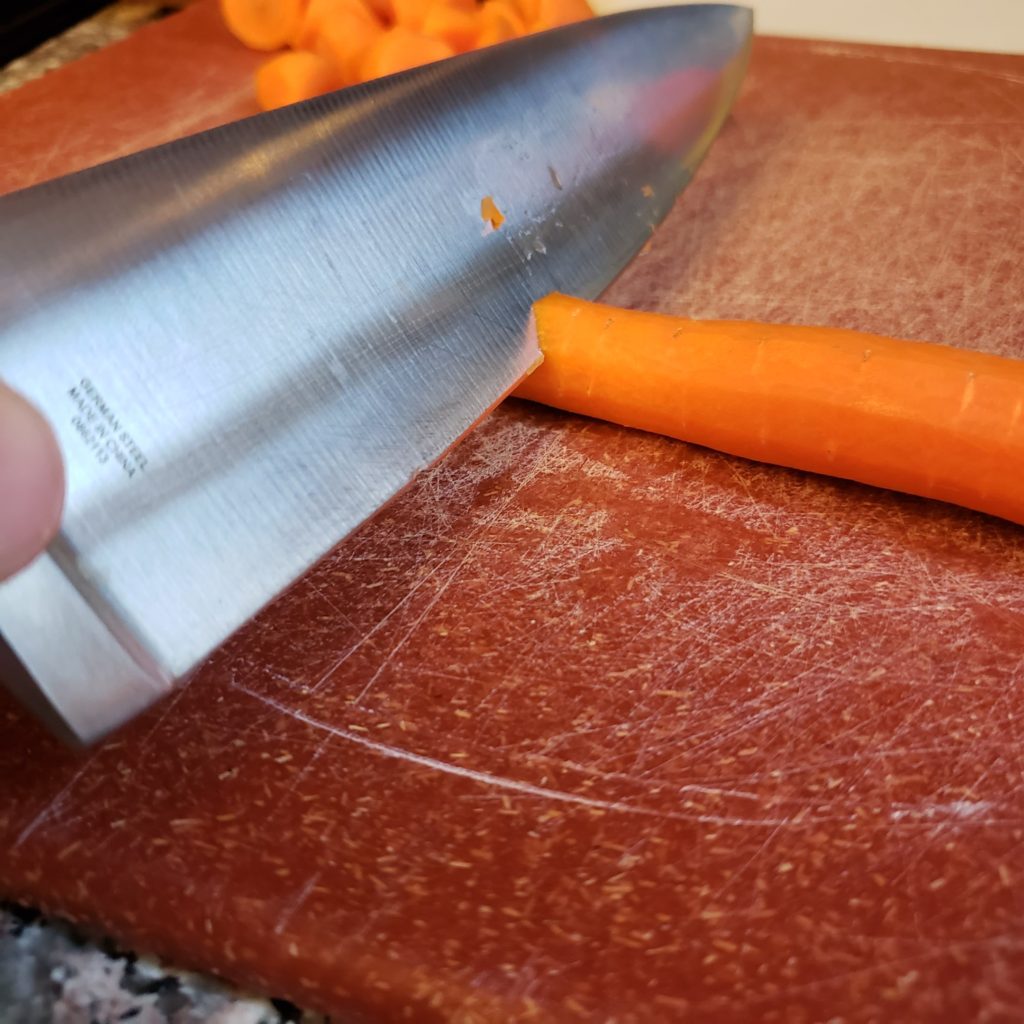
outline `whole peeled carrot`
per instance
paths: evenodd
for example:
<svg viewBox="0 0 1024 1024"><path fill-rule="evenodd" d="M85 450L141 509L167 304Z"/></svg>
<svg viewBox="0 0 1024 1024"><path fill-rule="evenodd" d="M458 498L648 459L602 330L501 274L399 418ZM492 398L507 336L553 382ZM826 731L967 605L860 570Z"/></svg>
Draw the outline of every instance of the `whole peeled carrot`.
<svg viewBox="0 0 1024 1024"><path fill-rule="evenodd" d="M953 503L1024 524L1024 362L977 352L838 329L721 321L695 321L610 307L555 294L535 304L535 322L544 361L515 391L517 396L635 428L663 434L755 460L844 478Z"/></svg>

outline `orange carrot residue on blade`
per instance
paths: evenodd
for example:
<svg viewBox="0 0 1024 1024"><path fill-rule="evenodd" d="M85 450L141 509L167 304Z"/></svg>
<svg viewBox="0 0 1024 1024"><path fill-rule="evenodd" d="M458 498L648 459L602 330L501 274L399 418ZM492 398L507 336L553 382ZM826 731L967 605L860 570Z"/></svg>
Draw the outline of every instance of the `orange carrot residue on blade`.
<svg viewBox="0 0 1024 1024"><path fill-rule="evenodd" d="M500 228L505 221L505 217L496 204L492 196L488 195L481 200L481 216L485 224L489 224L492 230L496 230Z"/></svg>
<svg viewBox="0 0 1024 1024"><path fill-rule="evenodd" d="M955 348L836 329L733 322L702 322L618 309L552 294L534 306L543 364L517 388L516 395L586 415L708 446L731 454L943 500L1024 524L1024 362Z"/></svg>
<svg viewBox="0 0 1024 1024"><path fill-rule="evenodd" d="M423 22L422 30L424 35L444 41L457 52L464 52L473 48L480 30L479 18L475 8L465 9L454 5L448 0L437 0L428 9Z"/></svg>
<svg viewBox="0 0 1024 1024"><path fill-rule="evenodd" d="M452 56L456 53L451 46L440 40L430 38L401 25L397 25L385 32L370 46L361 63L360 78L365 81L395 73Z"/></svg>
<svg viewBox="0 0 1024 1024"><path fill-rule="evenodd" d="M361 80L361 67L364 56L385 31L377 19L365 8L348 7L334 12L325 16L315 42L315 51L333 64L344 85L353 84Z"/></svg>
<svg viewBox="0 0 1024 1024"><path fill-rule="evenodd" d="M320 56L307 52L287 52L271 58L256 72L256 85L257 99L261 109L268 110L304 100L339 87L341 83L335 70L330 63Z"/></svg>
<svg viewBox="0 0 1024 1024"><path fill-rule="evenodd" d="M287 45L294 37L302 16L305 0L220 0L221 14L229 30L242 42L253 49L271 51Z"/></svg>

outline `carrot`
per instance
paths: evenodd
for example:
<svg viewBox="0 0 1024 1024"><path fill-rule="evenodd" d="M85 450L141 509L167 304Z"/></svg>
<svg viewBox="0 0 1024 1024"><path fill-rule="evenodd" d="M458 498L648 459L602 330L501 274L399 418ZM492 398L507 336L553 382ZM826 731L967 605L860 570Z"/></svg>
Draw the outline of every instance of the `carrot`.
<svg viewBox="0 0 1024 1024"><path fill-rule="evenodd" d="M516 395L579 413L697 443L735 455L849 479L954 503L1024 524L1024 361L920 342L904 341L846 330L733 322L702 322L618 309L554 294L535 304L535 322L544 361L517 389Z"/></svg>
<svg viewBox="0 0 1024 1024"><path fill-rule="evenodd" d="M403 25L413 29L422 28L424 19L432 0L366 0L369 5L375 9L378 15L388 27L395 25ZM454 7L460 10L474 11L479 6L476 0L433 0L442 3L448 7Z"/></svg>
<svg viewBox="0 0 1024 1024"><path fill-rule="evenodd" d="M440 0L430 6L425 16L422 28L423 34L443 41L452 47L455 52L464 52L474 47L480 30L480 22L475 8L467 9L456 6L446 0Z"/></svg>
<svg viewBox="0 0 1024 1024"><path fill-rule="evenodd" d="M243 43L253 49L271 51L285 46L294 37L300 22L306 0L220 0L221 14L229 30Z"/></svg>
<svg viewBox="0 0 1024 1024"><path fill-rule="evenodd" d="M476 47L481 48L500 43L526 34L527 30L526 24L518 12L512 5L501 0L486 0L479 11L480 31L476 41Z"/></svg>
<svg viewBox="0 0 1024 1024"><path fill-rule="evenodd" d="M533 25L538 19L540 11L540 0L507 0L516 10L525 24L529 27Z"/></svg>
<svg viewBox="0 0 1024 1024"><path fill-rule="evenodd" d="M395 25L401 25L419 32L422 28L428 4L423 0L390 0L393 21Z"/></svg>
<svg viewBox="0 0 1024 1024"><path fill-rule="evenodd" d="M341 83L334 67L322 57L305 51L282 53L268 60L256 73L256 89L258 102L262 109L268 110L304 100L339 87Z"/></svg>
<svg viewBox="0 0 1024 1024"><path fill-rule="evenodd" d="M594 17L594 13L585 0L540 0L536 5L536 12L530 24L531 30L536 31L562 26Z"/></svg>
<svg viewBox="0 0 1024 1024"><path fill-rule="evenodd" d="M366 5L371 11L384 25L389 27L393 22L393 14L391 4L391 0L365 0Z"/></svg>
<svg viewBox="0 0 1024 1024"><path fill-rule="evenodd" d="M385 31L379 21L363 5L361 9L353 5L341 8L325 15L315 41L314 50L331 63L344 84L354 84L360 80L362 62L365 54Z"/></svg>
<svg viewBox="0 0 1024 1024"><path fill-rule="evenodd" d="M505 216L497 206L492 196L489 195L482 198L480 206L481 217L485 224L490 226L491 230L497 230L502 226L505 220Z"/></svg>
<svg viewBox="0 0 1024 1024"><path fill-rule="evenodd" d="M383 33L370 47L362 59L360 73L361 80L366 81L446 58L454 55L454 49L443 41L430 38L401 25L397 25Z"/></svg>
<svg viewBox="0 0 1024 1024"><path fill-rule="evenodd" d="M347 20L353 23L366 22L379 28L383 27L374 13L363 0L309 0L295 35L291 41L292 48L315 50L319 36L325 24L336 19Z"/></svg>

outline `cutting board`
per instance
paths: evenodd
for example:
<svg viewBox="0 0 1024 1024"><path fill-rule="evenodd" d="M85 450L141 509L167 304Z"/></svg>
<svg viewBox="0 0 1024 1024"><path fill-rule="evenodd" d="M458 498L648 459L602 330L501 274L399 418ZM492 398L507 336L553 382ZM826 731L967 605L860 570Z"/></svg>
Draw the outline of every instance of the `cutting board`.
<svg viewBox="0 0 1024 1024"><path fill-rule="evenodd" d="M88 755L65 751L7 701L0 703L0 892L101 929L121 943L356 1022L1019 1020L1024 985L1024 530L962 509L770 467L510 400L402 497L334 551L217 655L188 687ZM610 302L674 313L839 325L1024 356L1024 59L759 38L741 100L695 183L608 296ZM251 112L249 74L257 59L229 41L204 3L0 100L3 188L12 188Z"/></svg>

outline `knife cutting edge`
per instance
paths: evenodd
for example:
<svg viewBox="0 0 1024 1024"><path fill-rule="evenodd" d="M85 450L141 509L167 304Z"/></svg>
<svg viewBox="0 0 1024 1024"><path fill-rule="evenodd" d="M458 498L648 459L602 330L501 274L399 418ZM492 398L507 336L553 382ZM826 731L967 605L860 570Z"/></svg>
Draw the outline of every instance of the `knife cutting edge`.
<svg viewBox="0 0 1024 1024"><path fill-rule="evenodd" d="M90 743L161 697L298 576L433 462L512 389L540 356L526 329L531 303L554 290L595 298L645 242L692 176L726 116L745 70L753 22L747 9L723 5L693 5L610 16L471 54L244 120L0 198L0 309L0 376L35 402L53 425L67 465L67 500L61 532L46 553L0 588L0 630L7 645L5 682L56 729L79 742Z"/></svg>

